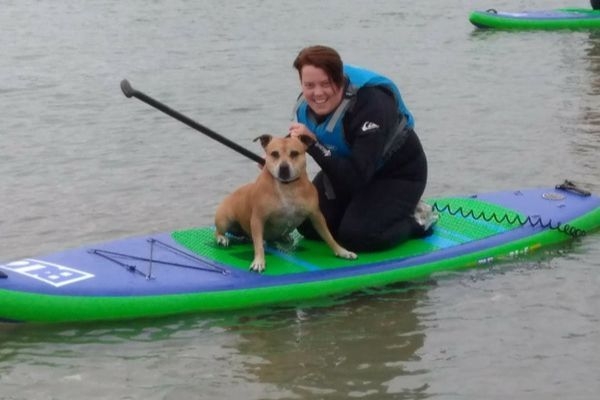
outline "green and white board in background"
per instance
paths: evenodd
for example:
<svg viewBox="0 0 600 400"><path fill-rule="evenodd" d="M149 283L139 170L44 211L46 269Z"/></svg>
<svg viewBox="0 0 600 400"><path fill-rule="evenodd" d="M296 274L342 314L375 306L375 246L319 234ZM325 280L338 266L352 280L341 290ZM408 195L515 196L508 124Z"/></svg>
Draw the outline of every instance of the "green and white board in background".
<svg viewBox="0 0 600 400"><path fill-rule="evenodd" d="M561 8L563 9L514 12L500 11L493 9L489 9L486 11L474 11L470 14L469 19L472 24L479 28L515 30L541 30L578 29L600 29L600 10L596 10L580 8Z"/></svg>

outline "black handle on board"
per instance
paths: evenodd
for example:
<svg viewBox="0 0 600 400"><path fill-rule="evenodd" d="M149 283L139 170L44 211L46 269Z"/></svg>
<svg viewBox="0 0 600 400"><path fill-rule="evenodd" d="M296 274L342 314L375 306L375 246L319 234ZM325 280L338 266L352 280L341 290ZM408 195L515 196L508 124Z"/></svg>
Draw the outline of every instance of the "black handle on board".
<svg viewBox="0 0 600 400"><path fill-rule="evenodd" d="M232 149L254 161L262 165L266 162L261 156L254 153L234 142L224 137L212 130L200 124L186 116L145 94L133 88L129 82L125 79L121 81L120 86L125 96L129 98L134 97L142 101L202 133Z"/></svg>

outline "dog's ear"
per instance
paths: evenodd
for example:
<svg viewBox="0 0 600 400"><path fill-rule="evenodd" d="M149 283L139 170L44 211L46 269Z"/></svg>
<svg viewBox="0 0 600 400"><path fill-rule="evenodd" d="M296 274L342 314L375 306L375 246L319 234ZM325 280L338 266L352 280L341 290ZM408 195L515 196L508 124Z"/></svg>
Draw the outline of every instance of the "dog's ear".
<svg viewBox="0 0 600 400"><path fill-rule="evenodd" d="M314 145L315 141L311 136L307 135L300 135L296 137L304 144L307 149L313 145Z"/></svg>
<svg viewBox="0 0 600 400"><path fill-rule="evenodd" d="M261 145L263 148L267 148L266 147L272 139L272 136L268 134L265 134L258 137L253 140L255 142L260 140Z"/></svg>

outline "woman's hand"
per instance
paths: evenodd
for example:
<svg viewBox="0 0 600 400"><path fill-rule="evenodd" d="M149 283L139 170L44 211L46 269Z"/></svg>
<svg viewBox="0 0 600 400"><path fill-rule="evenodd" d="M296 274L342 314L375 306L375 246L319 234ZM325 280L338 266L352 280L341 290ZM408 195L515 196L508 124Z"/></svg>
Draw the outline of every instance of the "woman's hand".
<svg viewBox="0 0 600 400"><path fill-rule="evenodd" d="M316 136L303 124L295 122L290 125L289 131L289 135L293 137L298 137L303 135L307 136L312 139L311 140L316 142L317 140Z"/></svg>

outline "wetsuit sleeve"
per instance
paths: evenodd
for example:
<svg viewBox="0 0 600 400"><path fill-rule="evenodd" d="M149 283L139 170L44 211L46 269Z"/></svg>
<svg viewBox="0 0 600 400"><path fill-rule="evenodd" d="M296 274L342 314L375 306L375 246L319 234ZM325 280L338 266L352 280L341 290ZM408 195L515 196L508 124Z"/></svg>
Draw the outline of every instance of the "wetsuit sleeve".
<svg viewBox="0 0 600 400"><path fill-rule="evenodd" d="M365 87L358 91L356 101L351 110L346 113L343 120L345 137L351 149L351 154L349 158L332 155L323 146L315 145L308 150L309 153L329 178L336 191L340 189L344 191L352 193L361 189L370 181L382 162L384 148L391 131L398 125L398 113L393 96L385 90L375 87Z"/></svg>

